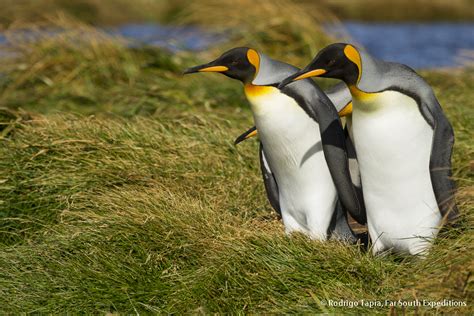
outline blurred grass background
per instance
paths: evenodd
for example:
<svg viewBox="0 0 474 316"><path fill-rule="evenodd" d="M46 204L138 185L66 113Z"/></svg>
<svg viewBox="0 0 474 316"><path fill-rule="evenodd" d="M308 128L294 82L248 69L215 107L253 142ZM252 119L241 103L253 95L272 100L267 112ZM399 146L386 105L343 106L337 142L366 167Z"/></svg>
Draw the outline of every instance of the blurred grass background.
<svg viewBox="0 0 474 316"><path fill-rule="evenodd" d="M256 141L249 141L235 148L231 141L253 123L239 84L216 75L181 77L182 68L211 59L232 46L249 45L298 66L304 66L316 51L333 40L324 33L321 24L341 18L395 20L402 18L463 20L472 19L469 1L407 1L394 2L395 10L384 10L378 1L265 1L258 4L251 0L225 1L128 1L64 0L16 1L1 1L0 22L12 55L0 63L1 146L0 151L0 305L5 313L33 312L138 313L283 313L348 312L346 308L331 308L323 304L326 299L369 300L464 300L468 307L371 308L359 305L352 313L472 313L473 223L473 178L474 67L425 71L421 73L432 85L455 129L454 176L459 186L458 199L462 216L460 226L443 232L426 260L388 255L375 257L353 246L309 241L301 236L287 237L265 198L259 171ZM202 53L172 53L153 47L130 48L124 39L104 34L97 26L150 21L185 25L190 24L228 33L230 40ZM31 43L17 30L36 32L38 40ZM63 31L45 37L45 27Z"/></svg>
<svg viewBox="0 0 474 316"><path fill-rule="evenodd" d="M211 0L198 1L186 0L137 0L133 1L117 0L1 0L2 8L0 15L0 24L4 27L19 21L37 22L42 21L49 15L61 12L87 23L95 25L111 25L134 21L146 22L155 21L176 23L183 15L192 14L199 22L216 24L210 17L217 18L219 22L227 23L225 18L245 19L247 15L251 16L264 10L273 10L280 5L285 5L287 9L287 16L271 16L270 19L295 19L288 14L303 9L301 18L306 19L308 15L315 15L324 19L326 14L331 14L343 19L369 21L432 21L436 20L451 21L472 21L474 14L471 0L399 0L390 2L373 0L354 0L350 1L340 0L302 0L290 1L286 0L260 1L258 5L248 0L225 1ZM215 15L210 12L204 12L210 8L214 10ZM253 20L257 23L266 23L263 21Z"/></svg>

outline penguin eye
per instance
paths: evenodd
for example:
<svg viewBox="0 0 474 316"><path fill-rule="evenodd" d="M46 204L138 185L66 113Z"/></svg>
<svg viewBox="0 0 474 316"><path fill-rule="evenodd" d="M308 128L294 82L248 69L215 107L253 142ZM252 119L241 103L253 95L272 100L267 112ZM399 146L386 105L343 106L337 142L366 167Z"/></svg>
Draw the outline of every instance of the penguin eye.
<svg viewBox="0 0 474 316"><path fill-rule="evenodd" d="M230 63L233 67L234 66L239 64L239 61L237 60L235 60Z"/></svg>
<svg viewBox="0 0 474 316"><path fill-rule="evenodd" d="M335 64L336 60L334 59L332 59L327 62L327 66L331 66Z"/></svg>

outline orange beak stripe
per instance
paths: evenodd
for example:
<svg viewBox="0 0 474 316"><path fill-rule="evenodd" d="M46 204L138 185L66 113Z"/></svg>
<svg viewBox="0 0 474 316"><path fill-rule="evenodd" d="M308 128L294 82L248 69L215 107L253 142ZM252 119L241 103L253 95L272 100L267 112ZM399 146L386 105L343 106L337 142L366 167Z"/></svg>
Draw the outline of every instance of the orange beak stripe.
<svg viewBox="0 0 474 316"><path fill-rule="evenodd" d="M256 136L258 132L256 131L258 130L255 130L253 131L246 136L245 139L248 139L253 137Z"/></svg>
<svg viewBox="0 0 474 316"><path fill-rule="evenodd" d="M352 101L351 101L342 109L338 112L339 117L343 117L352 114L352 107L353 109Z"/></svg>
<svg viewBox="0 0 474 316"><path fill-rule="evenodd" d="M310 71L301 75L297 77L292 81L295 81L305 79L310 77L314 77L319 76L327 72L323 69L316 69L311 71Z"/></svg>
<svg viewBox="0 0 474 316"><path fill-rule="evenodd" d="M205 68L199 70L199 72L224 72L228 70L228 67L224 66L213 66Z"/></svg>

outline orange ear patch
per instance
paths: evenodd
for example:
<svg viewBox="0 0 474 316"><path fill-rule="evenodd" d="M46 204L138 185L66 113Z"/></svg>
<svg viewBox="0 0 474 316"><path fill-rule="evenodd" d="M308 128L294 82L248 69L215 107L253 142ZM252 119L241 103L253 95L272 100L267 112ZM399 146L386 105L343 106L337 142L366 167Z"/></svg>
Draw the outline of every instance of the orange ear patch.
<svg viewBox="0 0 474 316"><path fill-rule="evenodd" d="M257 52L253 49L249 49L247 52L247 58L250 63L256 68L256 73L258 73L260 62L260 58Z"/></svg>
<svg viewBox="0 0 474 316"><path fill-rule="evenodd" d="M361 58L359 53L355 47L351 45L346 45L344 49L344 53L347 58L351 61L357 65L358 69L358 76L357 83L358 83L361 77L362 71L362 65Z"/></svg>

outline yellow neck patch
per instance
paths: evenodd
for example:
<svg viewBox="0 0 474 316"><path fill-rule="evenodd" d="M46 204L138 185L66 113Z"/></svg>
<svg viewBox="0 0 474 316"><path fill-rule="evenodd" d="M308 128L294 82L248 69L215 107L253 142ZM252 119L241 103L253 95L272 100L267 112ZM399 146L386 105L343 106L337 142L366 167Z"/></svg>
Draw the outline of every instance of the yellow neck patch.
<svg viewBox="0 0 474 316"><path fill-rule="evenodd" d="M368 93L361 90L354 85L350 85L349 88L350 91L353 98L353 99L357 99L363 101L369 101L369 100L374 98L377 94L378 93Z"/></svg>
<svg viewBox="0 0 474 316"><path fill-rule="evenodd" d="M256 71L255 73L257 74L259 70L260 60L260 58L258 54L255 50L251 49L250 48L247 52L247 58L250 63L255 67Z"/></svg>
<svg viewBox="0 0 474 316"><path fill-rule="evenodd" d="M353 104L352 106L352 101L351 101L342 109L338 112L339 117L343 117L352 114L352 110Z"/></svg>
<svg viewBox="0 0 474 316"><path fill-rule="evenodd" d="M351 61L357 65L358 69L358 76L357 83L359 83L361 77L362 71L362 64L360 55L356 48L351 45L346 45L344 49L344 53L347 58Z"/></svg>
<svg viewBox="0 0 474 316"><path fill-rule="evenodd" d="M259 86L250 84L246 84L244 87L244 91L247 97L250 98L260 97L274 92L275 88L271 86Z"/></svg>

